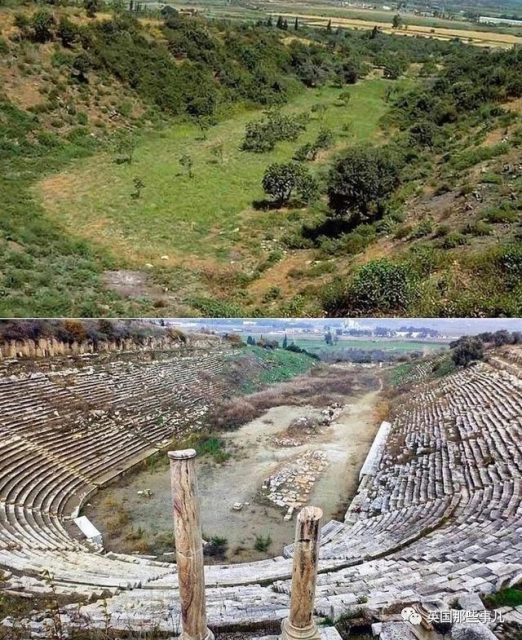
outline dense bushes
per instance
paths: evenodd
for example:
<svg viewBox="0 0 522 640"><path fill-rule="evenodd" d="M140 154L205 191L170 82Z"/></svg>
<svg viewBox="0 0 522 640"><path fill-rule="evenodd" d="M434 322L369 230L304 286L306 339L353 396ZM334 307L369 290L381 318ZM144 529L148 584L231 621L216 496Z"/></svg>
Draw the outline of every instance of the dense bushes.
<svg viewBox="0 0 522 640"><path fill-rule="evenodd" d="M242 145L243 150L259 153L263 153L272 150L277 142L282 141L294 141L306 129L307 115L294 116L275 111L269 111L264 119L250 122L246 126L244 139Z"/></svg>
<svg viewBox="0 0 522 640"><path fill-rule="evenodd" d="M409 130L411 139L421 146L431 147L444 127L451 126L462 118L475 118L479 121L501 113L497 107L493 107L495 112L484 110L487 105L522 96L522 53L521 49L486 51L477 48L460 46L456 54L448 57L445 68L435 81L422 85L399 97L395 102L395 115L403 130ZM456 160L461 169L474 164L475 158L471 163L469 158L462 156ZM476 149L476 153L492 154L494 148L481 147Z"/></svg>
<svg viewBox="0 0 522 640"><path fill-rule="evenodd" d="M75 320L0 320L0 341L6 342L12 340L37 340L41 338L55 338L60 341L67 343L87 341L95 345L99 342L108 341L116 341L129 338L140 341L150 336L159 336L166 335L172 340L184 342L181 333L171 329L165 330L157 326L140 322L114 321L104 319L79 321Z"/></svg>

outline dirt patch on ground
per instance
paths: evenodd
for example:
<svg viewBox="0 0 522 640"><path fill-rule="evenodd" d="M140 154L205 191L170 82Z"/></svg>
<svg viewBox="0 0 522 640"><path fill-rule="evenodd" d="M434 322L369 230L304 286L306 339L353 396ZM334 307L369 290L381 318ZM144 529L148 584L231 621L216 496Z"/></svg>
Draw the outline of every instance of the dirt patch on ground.
<svg viewBox="0 0 522 640"><path fill-rule="evenodd" d="M205 539L226 538L228 546L226 556L229 561L242 562L280 554L283 546L293 541L295 522L285 516L289 511L268 501L262 488L268 479L293 469L297 460L318 457L325 461L324 468L313 479L307 501L322 507L327 521L343 512L358 482L358 471L366 456L379 424L378 408L380 384L374 372L341 365L320 368L319 375L302 376L290 382L275 385L266 390L237 400L246 404L255 403L257 416L245 421L235 431L215 432L223 442L223 449L232 455L228 461L217 463L210 455L198 458L198 481L201 498L202 527ZM155 464L103 490L86 509L86 513L104 534L108 549L132 551L135 540L153 540L168 547L171 524L169 475L166 457ZM323 422L333 397L339 403L331 421L312 433L303 432L298 446L283 446L277 437L304 421L308 424ZM256 550L256 536L269 537L271 541L266 551Z"/></svg>
<svg viewBox="0 0 522 640"><path fill-rule="evenodd" d="M102 281L107 288L122 296L130 298L141 298L146 297L155 300L164 299L164 292L160 286L151 284L148 274L140 271L124 270L116 270L114 271L105 271L102 277Z"/></svg>
<svg viewBox="0 0 522 640"><path fill-rule="evenodd" d="M504 127L499 129L495 129L488 133L485 139L483 144L487 146L492 146L498 144L502 142L506 139L506 131Z"/></svg>
<svg viewBox="0 0 522 640"><path fill-rule="evenodd" d="M81 187L82 181L79 175L67 172L64 172L45 177L39 184L39 191L43 200L44 206L58 201L68 201L73 193L76 193Z"/></svg>
<svg viewBox="0 0 522 640"><path fill-rule="evenodd" d="M2 78L5 92L8 99L17 106L22 109L29 109L44 102L39 89L40 87L39 83L30 77L22 78L18 77L11 82L9 78L3 74Z"/></svg>
<svg viewBox="0 0 522 640"><path fill-rule="evenodd" d="M522 113L522 98L518 98L518 99L507 102L502 105L505 109L518 113Z"/></svg>

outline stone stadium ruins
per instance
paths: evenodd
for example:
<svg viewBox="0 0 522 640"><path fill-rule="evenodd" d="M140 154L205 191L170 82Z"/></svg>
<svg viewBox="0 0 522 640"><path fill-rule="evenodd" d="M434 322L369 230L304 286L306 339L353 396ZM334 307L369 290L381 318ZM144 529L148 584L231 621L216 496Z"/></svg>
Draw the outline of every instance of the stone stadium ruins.
<svg viewBox="0 0 522 640"><path fill-rule="evenodd" d="M512 345L489 349L484 359L434 379L429 359L413 366L392 396L388 394L390 366L349 365L352 377L364 371L382 379L378 393L390 398L388 415L380 415L364 458L357 462L356 490L346 498L344 513L335 519L320 515L323 507L316 494L280 511L298 531L295 540L264 559L236 562L203 563L197 481L200 457L176 452L182 436L201 428L218 399L240 394L245 381L272 366L250 349L213 335L189 334L144 340L138 345L129 339L91 349L79 342L65 346L55 339L5 343L0 362L0 601L31 603L19 614L2 608L1 638L182 638L186 640L217 638L370 638L413 640L445 638L514 640L522 637L522 605L506 603L495 595L521 591L522 577L522 346ZM99 522L78 521L86 504L105 486L153 454L166 458L169 450L174 504L177 563L145 554L108 551L96 535ZM333 423L348 409L340 406L331 411ZM344 365L312 364L342 373ZM233 458L219 468L223 474ZM460 614L473 611L471 621Z"/></svg>

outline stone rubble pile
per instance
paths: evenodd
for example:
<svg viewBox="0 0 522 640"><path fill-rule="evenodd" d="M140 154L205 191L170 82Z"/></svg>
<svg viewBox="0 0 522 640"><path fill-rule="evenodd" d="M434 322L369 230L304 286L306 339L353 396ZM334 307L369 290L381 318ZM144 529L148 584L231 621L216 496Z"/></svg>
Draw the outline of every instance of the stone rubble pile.
<svg viewBox="0 0 522 640"><path fill-rule="evenodd" d="M311 490L328 464L328 459L326 453L320 450L306 452L291 461L286 462L284 467L276 474L271 476L264 481L262 488L263 495L276 506L287 510L287 516L291 517L294 511L307 503Z"/></svg>

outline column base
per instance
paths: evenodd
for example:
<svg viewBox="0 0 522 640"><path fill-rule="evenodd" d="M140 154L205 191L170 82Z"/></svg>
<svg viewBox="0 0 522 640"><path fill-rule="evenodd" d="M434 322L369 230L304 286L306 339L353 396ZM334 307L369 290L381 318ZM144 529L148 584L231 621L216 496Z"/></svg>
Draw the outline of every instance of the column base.
<svg viewBox="0 0 522 640"><path fill-rule="evenodd" d="M309 627L301 628L294 627L287 618L282 621L282 631L280 639L283 640L320 640L321 636L314 621Z"/></svg>
<svg viewBox="0 0 522 640"><path fill-rule="evenodd" d="M199 640L183 632L182 632L180 636L180 640ZM207 628L207 633L204 638L203 640L215 640L215 636L214 636L213 632L208 629Z"/></svg>

